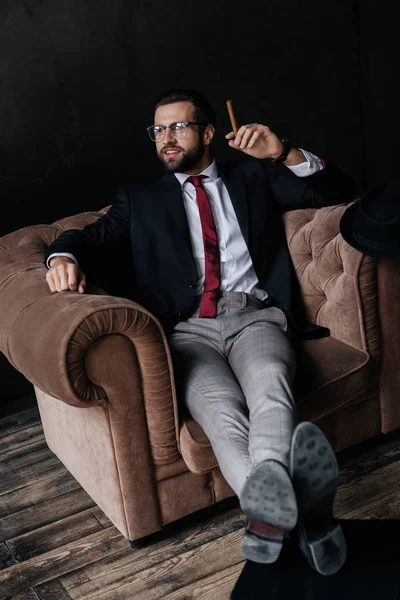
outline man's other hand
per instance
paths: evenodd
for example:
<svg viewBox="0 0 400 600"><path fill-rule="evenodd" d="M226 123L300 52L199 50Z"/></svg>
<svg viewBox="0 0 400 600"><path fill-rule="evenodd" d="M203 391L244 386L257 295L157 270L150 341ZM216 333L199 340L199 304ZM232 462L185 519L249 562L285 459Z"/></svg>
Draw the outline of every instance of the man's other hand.
<svg viewBox="0 0 400 600"><path fill-rule="evenodd" d="M49 264L50 268L46 274L46 278L51 292L72 291L79 291L79 293L84 293L86 285L86 276L76 264L69 257L55 257L51 259Z"/></svg>

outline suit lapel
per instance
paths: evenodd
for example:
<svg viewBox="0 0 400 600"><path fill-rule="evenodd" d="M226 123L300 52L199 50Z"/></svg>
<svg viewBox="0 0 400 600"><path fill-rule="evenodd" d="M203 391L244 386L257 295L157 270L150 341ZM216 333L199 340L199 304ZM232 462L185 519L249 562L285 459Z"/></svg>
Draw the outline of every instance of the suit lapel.
<svg viewBox="0 0 400 600"><path fill-rule="evenodd" d="M247 246L249 247L249 229L248 206L247 192L242 172L235 163L229 163L227 164L218 165L219 173L227 189L233 205L241 231Z"/></svg>
<svg viewBox="0 0 400 600"><path fill-rule="evenodd" d="M171 232L175 238L176 243L179 243L179 239L181 239L187 252L189 252L193 261L193 255L189 227L180 184L176 177L172 174L168 173L163 176L160 182L162 185L162 195L165 208L170 217L168 220L169 224L176 230Z"/></svg>

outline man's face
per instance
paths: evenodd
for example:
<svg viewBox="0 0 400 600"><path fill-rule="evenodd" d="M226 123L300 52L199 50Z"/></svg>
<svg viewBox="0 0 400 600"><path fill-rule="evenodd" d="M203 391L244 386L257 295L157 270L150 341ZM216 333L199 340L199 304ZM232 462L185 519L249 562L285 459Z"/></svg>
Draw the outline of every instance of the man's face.
<svg viewBox="0 0 400 600"><path fill-rule="evenodd" d="M196 125L190 125L187 129L185 138L175 138L170 129L166 129L164 138L160 141L156 143L156 147L158 156L166 170L173 172L189 172L202 163L206 148L203 137L203 134ZM192 122L196 120L194 117L194 108L191 102L185 101L165 105L158 107L155 113L154 124L161 125L169 125L175 122L184 121Z"/></svg>

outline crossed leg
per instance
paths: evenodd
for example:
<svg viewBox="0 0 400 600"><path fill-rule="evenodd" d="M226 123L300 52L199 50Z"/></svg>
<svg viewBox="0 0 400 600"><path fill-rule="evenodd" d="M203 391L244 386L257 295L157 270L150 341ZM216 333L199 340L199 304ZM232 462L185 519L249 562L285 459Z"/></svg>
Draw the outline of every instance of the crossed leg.
<svg viewBox="0 0 400 600"><path fill-rule="evenodd" d="M174 333L169 341L176 377L177 392L180 403L185 407L193 418L202 428L209 439L223 475L238 496L251 468L251 462L248 449L249 440L248 436L249 428L248 408L242 391L223 353L212 345L198 339L194 336L189 340L185 334Z"/></svg>

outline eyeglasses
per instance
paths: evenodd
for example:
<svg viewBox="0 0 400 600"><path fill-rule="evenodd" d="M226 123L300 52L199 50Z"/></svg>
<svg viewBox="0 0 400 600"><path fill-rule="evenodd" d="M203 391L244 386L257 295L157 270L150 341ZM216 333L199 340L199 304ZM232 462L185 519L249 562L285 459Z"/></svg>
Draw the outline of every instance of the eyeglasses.
<svg viewBox="0 0 400 600"><path fill-rule="evenodd" d="M147 131L151 140L157 142L162 141L165 136L166 129L169 128L174 136L174 137L178 138L182 138L186 137L187 133L188 126L193 125L207 125L203 122L192 122L184 121L182 122L178 122L172 123L168 126L164 125L154 125L147 128Z"/></svg>

